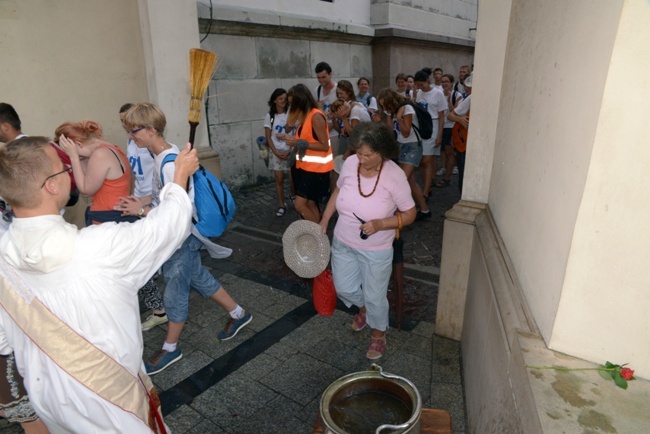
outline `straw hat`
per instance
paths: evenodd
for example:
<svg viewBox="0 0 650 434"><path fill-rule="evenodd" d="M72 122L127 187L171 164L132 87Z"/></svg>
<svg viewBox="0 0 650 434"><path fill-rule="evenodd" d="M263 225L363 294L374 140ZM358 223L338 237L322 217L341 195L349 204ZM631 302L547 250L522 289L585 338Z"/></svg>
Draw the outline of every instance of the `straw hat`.
<svg viewBox="0 0 650 434"><path fill-rule="evenodd" d="M303 278L314 278L323 272L329 263L330 255L330 247L329 240L326 235L322 234L322 230L319 224L306 220L299 220L292 223L285 231L282 238L284 259L287 266L299 276Z"/></svg>

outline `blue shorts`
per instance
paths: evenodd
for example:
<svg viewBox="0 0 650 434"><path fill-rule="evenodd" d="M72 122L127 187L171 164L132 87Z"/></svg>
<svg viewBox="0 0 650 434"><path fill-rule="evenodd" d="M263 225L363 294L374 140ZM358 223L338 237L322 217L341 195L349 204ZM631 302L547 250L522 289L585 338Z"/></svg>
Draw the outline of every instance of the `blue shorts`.
<svg viewBox="0 0 650 434"><path fill-rule="evenodd" d="M412 142L408 143L399 143L400 147L400 153L398 159L398 164L406 164L411 165L415 167L419 166L422 158L423 152L422 146L417 142Z"/></svg>
<svg viewBox="0 0 650 434"><path fill-rule="evenodd" d="M198 238L191 234L185 241L162 266L163 273L166 284L163 301L169 321L179 323L187 321L190 289L193 288L206 298L211 297L221 288L221 284L215 279L209 271L202 266L200 252L202 245Z"/></svg>

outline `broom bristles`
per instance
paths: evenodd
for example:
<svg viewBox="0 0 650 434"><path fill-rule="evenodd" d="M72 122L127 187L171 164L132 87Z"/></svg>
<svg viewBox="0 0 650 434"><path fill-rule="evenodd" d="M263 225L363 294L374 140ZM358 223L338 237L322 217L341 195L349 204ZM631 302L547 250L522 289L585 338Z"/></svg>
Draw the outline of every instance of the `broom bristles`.
<svg viewBox="0 0 650 434"><path fill-rule="evenodd" d="M190 50L190 91L191 95L190 106L188 117L189 123L200 123L200 113L203 96L209 84L216 65L217 55L212 52L194 48Z"/></svg>

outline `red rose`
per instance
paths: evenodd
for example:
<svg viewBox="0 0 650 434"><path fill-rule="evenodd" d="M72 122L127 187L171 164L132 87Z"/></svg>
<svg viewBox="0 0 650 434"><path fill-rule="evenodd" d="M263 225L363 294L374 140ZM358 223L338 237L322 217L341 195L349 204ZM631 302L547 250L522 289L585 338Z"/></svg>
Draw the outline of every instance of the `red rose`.
<svg viewBox="0 0 650 434"><path fill-rule="evenodd" d="M621 369L621 377L625 379L626 380L632 380L634 377L634 370L633 370L629 368L625 367Z"/></svg>

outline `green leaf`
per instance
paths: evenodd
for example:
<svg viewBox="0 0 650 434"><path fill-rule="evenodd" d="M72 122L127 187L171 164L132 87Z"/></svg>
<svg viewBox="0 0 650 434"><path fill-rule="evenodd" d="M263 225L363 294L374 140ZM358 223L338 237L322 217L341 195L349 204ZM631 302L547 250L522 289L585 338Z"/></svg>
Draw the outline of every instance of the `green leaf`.
<svg viewBox="0 0 650 434"><path fill-rule="evenodd" d="M612 377L611 372L613 371L598 370L599 374L606 380L612 380ZM601 367L604 368L604 366Z"/></svg>
<svg viewBox="0 0 650 434"><path fill-rule="evenodd" d="M624 379L621 375L619 371L614 371L614 375L613 379L617 386L623 389L627 389L628 383L627 385L627 380Z"/></svg>
<svg viewBox="0 0 650 434"><path fill-rule="evenodd" d="M611 363L608 360L605 365L607 367L605 368L611 369L616 367L619 365L615 365Z"/></svg>

